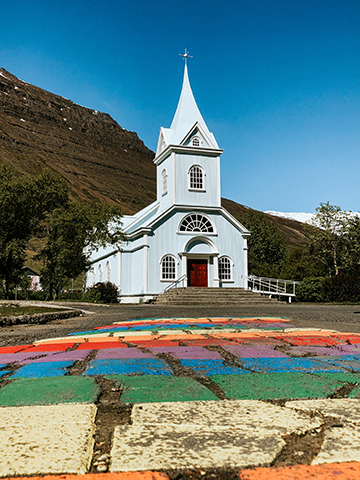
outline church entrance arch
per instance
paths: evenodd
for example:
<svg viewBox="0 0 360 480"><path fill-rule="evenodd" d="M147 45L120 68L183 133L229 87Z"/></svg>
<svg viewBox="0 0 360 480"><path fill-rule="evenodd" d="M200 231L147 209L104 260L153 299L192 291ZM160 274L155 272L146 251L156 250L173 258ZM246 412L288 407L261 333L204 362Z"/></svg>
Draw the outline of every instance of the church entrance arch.
<svg viewBox="0 0 360 480"><path fill-rule="evenodd" d="M182 273L187 275L187 287L205 287L218 286L218 261L217 263L218 252L213 240L203 236L197 236L189 240L184 247L182 254L183 261L182 262Z"/></svg>

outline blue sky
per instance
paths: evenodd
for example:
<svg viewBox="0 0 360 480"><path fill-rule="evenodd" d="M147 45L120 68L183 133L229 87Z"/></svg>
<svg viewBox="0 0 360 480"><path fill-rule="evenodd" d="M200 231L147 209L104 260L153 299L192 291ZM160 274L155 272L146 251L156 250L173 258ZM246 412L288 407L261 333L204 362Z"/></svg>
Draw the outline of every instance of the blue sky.
<svg viewBox="0 0 360 480"><path fill-rule="evenodd" d="M0 66L22 79L87 107L109 113L122 127L136 132L149 148L155 149L160 127L169 127L176 108L182 84L183 60L179 55L186 47L193 58L188 61L190 81L200 111L224 152L222 156L222 196L259 210L298 211L313 212L320 202L329 202L346 210L360 211L360 0L0 0L1 37L0 42Z"/></svg>

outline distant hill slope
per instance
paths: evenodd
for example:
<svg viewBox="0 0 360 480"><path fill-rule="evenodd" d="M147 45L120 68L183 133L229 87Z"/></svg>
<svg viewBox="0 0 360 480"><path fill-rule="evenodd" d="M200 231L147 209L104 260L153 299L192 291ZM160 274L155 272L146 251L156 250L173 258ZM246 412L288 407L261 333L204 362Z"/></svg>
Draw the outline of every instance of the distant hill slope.
<svg viewBox="0 0 360 480"><path fill-rule="evenodd" d="M69 100L22 81L1 67L0 75L0 163L10 165L23 174L35 174L46 168L63 175L71 184L71 195L73 199L84 201L91 199L106 200L120 205L125 214L133 214L156 199L156 184L155 167L153 163L154 153L145 146L136 133L125 130L107 114L92 110L78 105ZM301 223L295 221L266 214L267 218L278 226L284 234L289 248L305 247L307 242ZM248 208L230 200L222 199L223 206L236 217L243 215Z"/></svg>
<svg viewBox="0 0 360 480"><path fill-rule="evenodd" d="M125 130L120 126L107 114L95 111L75 104L71 101L24 82L1 68L0 75L0 163L10 164L19 171L26 174L35 174L46 168L62 174L71 184L71 194L74 199L84 200L92 198L111 201L120 204L124 213L132 214L155 200L155 167L153 163L154 153L145 146L136 133Z"/></svg>
<svg viewBox="0 0 360 480"><path fill-rule="evenodd" d="M303 224L295 220L276 216L265 213L264 214L266 218L277 226L284 236L288 249L292 250L296 248L305 248L310 244L309 240L305 234L305 228ZM248 208L230 200L222 198L222 206L228 210L232 215L238 218L244 215Z"/></svg>

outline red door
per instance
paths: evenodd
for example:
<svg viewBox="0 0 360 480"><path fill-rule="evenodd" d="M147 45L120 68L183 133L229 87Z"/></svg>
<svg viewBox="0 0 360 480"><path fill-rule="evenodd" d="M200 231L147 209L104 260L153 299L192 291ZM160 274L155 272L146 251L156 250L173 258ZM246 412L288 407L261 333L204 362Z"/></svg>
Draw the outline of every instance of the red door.
<svg viewBox="0 0 360 480"><path fill-rule="evenodd" d="M207 264L207 260L203 260L189 259L187 263L188 279L188 286L193 287L208 287L207 269L208 271Z"/></svg>

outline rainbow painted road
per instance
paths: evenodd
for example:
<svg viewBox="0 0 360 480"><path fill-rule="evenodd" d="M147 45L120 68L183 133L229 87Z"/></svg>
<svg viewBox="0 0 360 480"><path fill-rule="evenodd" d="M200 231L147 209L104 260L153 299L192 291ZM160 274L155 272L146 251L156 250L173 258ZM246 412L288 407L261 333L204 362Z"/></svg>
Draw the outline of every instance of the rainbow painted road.
<svg viewBox="0 0 360 480"><path fill-rule="evenodd" d="M43 340L27 345L0 348L0 406L41 405L64 403L94 403L99 394L98 375L116 381L123 392L120 401L126 403L190 401L228 399L289 399L330 398L346 385L348 398L360 398L360 334L342 333L331 331L297 329L285 318L184 318L138 319L96 328L90 331L76 332L65 337Z"/></svg>
<svg viewBox="0 0 360 480"><path fill-rule="evenodd" d="M236 472L247 467L266 467L283 458L293 458L292 463L308 463L307 469L291 469L295 479L298 472L317 478L331 478L331 472L359 472L360 455L360 335L333 331L297 329L288 318L171 318L130 320L63 337L37 341L33 344L0 348L0 459L0 477L53 474L84 474L88 472L138 472L121 478L162 478L174 478L174 471L187 469L208 470L214 477L216 469L232 469ZM240 478L260 478L264 470L240 471ZM269 469L270 478L286 478L288 470ZM339 461L335 470L320 465ZM302 442L300 450L295 440ZM276 403L263 400L282 400Z"/></svg>

